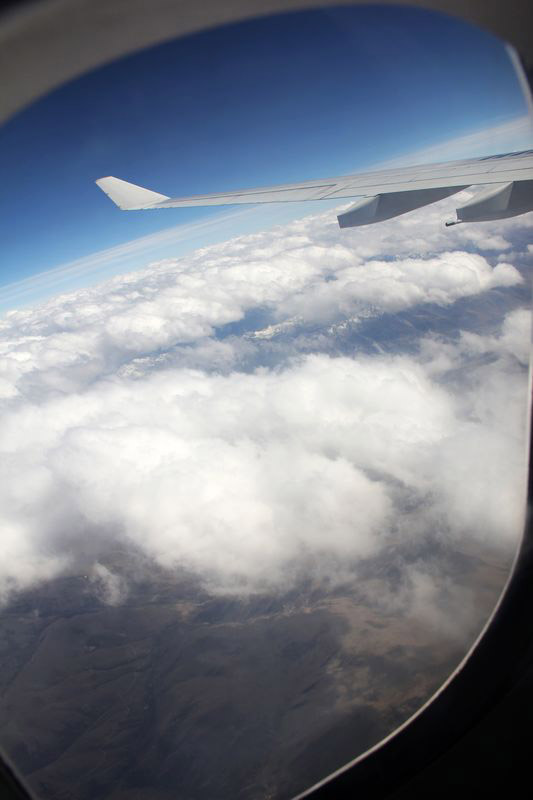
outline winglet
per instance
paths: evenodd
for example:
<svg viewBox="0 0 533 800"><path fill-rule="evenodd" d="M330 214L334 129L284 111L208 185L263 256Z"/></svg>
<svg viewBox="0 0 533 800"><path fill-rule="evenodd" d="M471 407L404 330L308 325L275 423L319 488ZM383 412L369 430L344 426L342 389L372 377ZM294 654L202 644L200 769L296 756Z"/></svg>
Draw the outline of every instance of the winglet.
<svg viewBox="0 0 533 800"><path fill-rule="evenodd" d="M122 210L135 210L149 208L161 202L169 199L169 197L112 176L96 179L96 183L103 192Z"/></svg>

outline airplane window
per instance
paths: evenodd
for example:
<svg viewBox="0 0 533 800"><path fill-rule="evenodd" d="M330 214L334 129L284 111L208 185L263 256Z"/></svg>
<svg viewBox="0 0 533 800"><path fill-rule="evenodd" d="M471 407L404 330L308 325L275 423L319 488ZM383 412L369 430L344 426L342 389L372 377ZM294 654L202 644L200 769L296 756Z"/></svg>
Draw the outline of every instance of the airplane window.
<svg viewBox="0 0 533 800"><path fill-rule="evenodd" d="M0 130L2 267L0 278L0 682L1 746L40 800L272 799L292 797L381 740L425 703L460 662L484 626L505 584L524 523L531 304L530 287L533 167L531 117L510 49L491 35L445 15L405 8L357 7L290 13L210 30L130 55L59 88L14 117Z"/></svg>

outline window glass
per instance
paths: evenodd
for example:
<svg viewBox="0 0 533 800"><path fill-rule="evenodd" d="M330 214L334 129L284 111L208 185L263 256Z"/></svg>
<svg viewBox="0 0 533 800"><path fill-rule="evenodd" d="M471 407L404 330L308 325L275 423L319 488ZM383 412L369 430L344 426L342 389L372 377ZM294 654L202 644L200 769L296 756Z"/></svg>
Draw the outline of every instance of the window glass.
<svg viewBox="0 0 533 800"><path fill-rule="evenodd" d="M451 18L418 10L366 7L275 16L209 31L147 50L85 75L35 103L0 130L2 266L0 292L0 684L1 746L40 798L139 800L290 797L366 750L412 715L446 679L482 630L507 579L524 520L530 319L531 214L445 227L484 187L472 186L417 210L362 227L340 228L337 219L358 197L267 204L119 211L94 182L110 175L173 198L522 151L532 147L531 120L508 50L494 37Z"/></svg>

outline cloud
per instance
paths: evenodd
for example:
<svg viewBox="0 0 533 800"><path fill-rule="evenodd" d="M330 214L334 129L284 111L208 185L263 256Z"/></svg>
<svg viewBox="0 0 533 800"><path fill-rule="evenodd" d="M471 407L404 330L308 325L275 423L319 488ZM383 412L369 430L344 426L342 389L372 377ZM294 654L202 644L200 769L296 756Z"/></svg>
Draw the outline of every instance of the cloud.
<svg viewBox="0 0 533 800"><path fill-rule="evenodd" d="M62 295L32 309L10 312L0 323L0 390L5 397L18 392L32 397L44 392L72 392L138 358L212 338L218 328L242 321L248 313L258 308L268 310L276 323L298 315L321 322L340 320L361 313L395 311L430 302L448 306L459 298L473 296L490 288L518 285L523 281L515 267L502 261L493 269L486 255L471 251L474 225L445 229L441 220L450 200L409 215L368 228L339 231L334 211L316 215L262 233L239 237L179 259L169 259L93 287ZM486 230L487 248L492 248L495 235L492 225L479 228L474 238L476 251L483 247L482 230ZM500 245L508 247L504 234L520 226L521 221L509 221L499 226Z"/></svg>
<svg viewBox="0 0 533 800"><path fill-rule="evenodd" d="M114 573L104 565L96 561L91 568L90 581L96 595L104 604L114 606L121 604L126 598L128 594L127 586L125 581L121 576Z"/></svg>
<svg viewBox="0 0 533 800"><path fill-rule="evenodd" d="M461 345L463 352L478 354L493 353L503 356L515 357L522 365L527 366L529 362L531 346L531 313L526 309L517 309L509 314L505 319L499 336L480 336L471 332L461 334Z"/></svg>
<svg viewBox="0 0 533 800"><path fill-rule="evenodd" d="M531 313L529 309L519 308L505 316L498 335L481 335L462 331L457 342L451 345L428 339L421 341L421 353L428 359L427 368L435 378L464 372L459 388L453 390L460 405L462 421L455 436L448 438L439 455L442 466L441 487L446 513L453 518L457 526L478 536L485 530L494 542L506 538L511 541L516 531L522 529L523 505L518 498L525 496L528 453L525 420L527 409L526 369L530 359Z"/></svg>
<svg viewBox="0 0 533 800"><path fill-rule="evenodd" d="M522 307L499 315L499 331L454 331L450 337L418 333L415 322L421 308L451 308L457 301L520 289L523 278L512 264L491 259L462 232L444 233L437 207L366 230L340 232L329 211L267 232L241 237L54 299L36 308L10 313L0 325L0 383L3 412L0 421L0 512L5 533L0 574L4 594L80 565L92 564L92 583L104 603L117 604L126 596L127 585L105 562L105 549L114 541L129 543L165 567L187 569L213 592L240 593L285 589L306 576L340 582L392 548L421 547L430 535L449 543L465 537L484 546L512 548L521 528L524 493L524 439L530 316ZM410 347L403 351L390 340L391 352L332 354L323 346L350 319L356 327L373 318L385 327L393 314L412 312ZM487 234L489 250L496 242L506 250L520 222L509 220ZM258 353L271 353L278 337L307 341L307 349L282 348L276 363L261 363ZM419 565L409 578L415 597L432 596L426 581L435 579Z"/></svg>
<svg viewBox="0 0 533 800"><path fill-rule="evenodd" d="M459 251L442 253L435 257L398 259L385 261L370 259L363 264L338 270L334 280L315 284L308 290L291 298L281 306L281 313L287 312L322 321L329 321L338 316L338 309L343 309L347 316L361 304L365 307L370 305L383 311L399 311L421 303L433 303L443 306L449 305L461 297L467 297L497 286L512 286L521 282L521 277L512 265L500 263L493 270L483 256Z"/></svg>

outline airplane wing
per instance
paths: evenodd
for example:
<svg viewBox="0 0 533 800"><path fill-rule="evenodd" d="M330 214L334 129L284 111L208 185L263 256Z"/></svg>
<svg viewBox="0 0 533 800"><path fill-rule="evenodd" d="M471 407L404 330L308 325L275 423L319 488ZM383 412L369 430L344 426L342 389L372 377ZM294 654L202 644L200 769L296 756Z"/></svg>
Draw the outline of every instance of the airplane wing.
<svg viewBox="0 0 533 800"><path fill-rule="evenodd" d="M266 203L362 197L362 199L338 217L340 227L350 227L384 220L449 196L468 186L483 185L489 187L457 211L458 221L476 221L517 215L533 209L533 150L437 164L398 168L275 186L234 190L227 192L172 198L111 176L98 179L96 183L120 209L129 210L201 206Z"/></svg>

